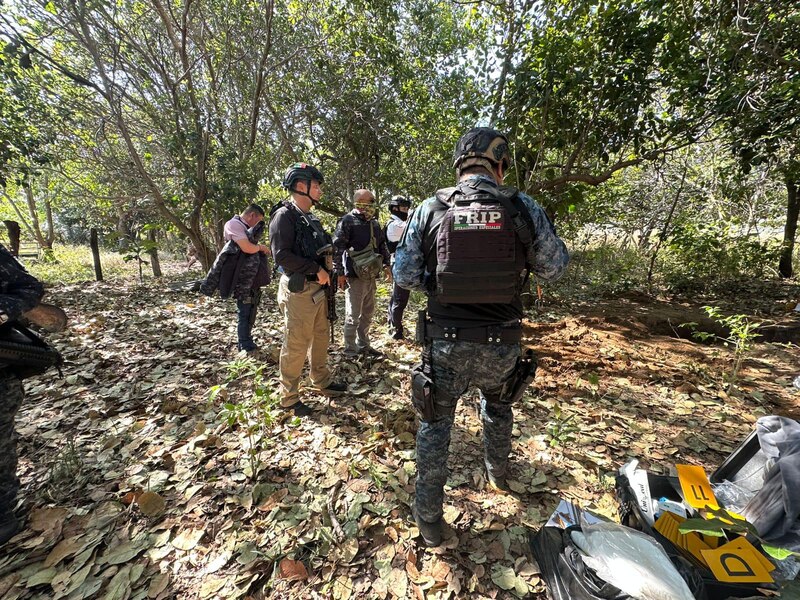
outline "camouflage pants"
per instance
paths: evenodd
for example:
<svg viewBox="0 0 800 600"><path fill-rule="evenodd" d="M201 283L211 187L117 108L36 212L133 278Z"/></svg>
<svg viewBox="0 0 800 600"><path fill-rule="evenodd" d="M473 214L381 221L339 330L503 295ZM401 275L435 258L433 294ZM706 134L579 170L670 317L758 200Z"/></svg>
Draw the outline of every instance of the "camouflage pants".
<svg viewBox="0 0 800 600"><path fill-rule="evenodd" d="M511 434L513 423L512 405L501 398L502 386L513 374L520 352L519 344L492 345L469 342L453 342L437 339L432 342L432 366L435 391L436 417L433 421L420 423L416 441L417 448L416 511L424 521L435 522L441 517L443 511L444 489L448 476L447 460L452 427L458 400L473 384L480 392L485 465L496 476L504 476L511 447Z"/></svg>
<svg viewBox="0 0 800 600"><path fill-rule="evenodd" d="M21 381L17 377L4 374L0 370L0 520L7 513L13 510L19 485L19 481L16 475L17 461L17 435L14 428L15 415L22 402L23 396L23 389Z"/></svg>

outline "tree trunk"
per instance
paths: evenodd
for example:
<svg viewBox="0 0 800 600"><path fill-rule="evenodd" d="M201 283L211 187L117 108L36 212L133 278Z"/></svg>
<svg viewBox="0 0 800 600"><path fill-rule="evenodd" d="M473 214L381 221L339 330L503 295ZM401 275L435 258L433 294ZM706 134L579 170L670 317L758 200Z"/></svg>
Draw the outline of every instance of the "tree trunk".
<svg viewBox="0 0 800 600"><path fill-rule="evenodd" d="M55 233L51 199L48 193L45 198L45 211L47 230L47 234L44 238L45 242L47 248L51 249L55 240Z"/></svg>
<svg viewBox="0 0 800 600"><path fill-rule="evenodd" d="M91 228L90 235L90 243L93 259L96 281L103 281L103 277L100 259L99 247L97 230L95 228Z"/></svg>
<svg viewBox="0 0 800 600"><path fill-rule="evenodd" d="M37 212L35 199L30 180L25 183L24 189L28 206L31 225L35 239L40 248L44 249L46 245L44 236L43 236Z"/></svg>
<svg viewBox="0 0 800 600"><path fill-rule="evenodd" d="M126 206L121 203L117 206L117 217L116 230L118 238L117 246L120 251L127 251L130 247L130 242L133 236L130 228L129 219L129 212Z"/></svg>
<svg viewBox="0 0 800 600"><path fill-rule="evenodd" d="M155 246L156 240L156 229L150 229L147 233L147 240L152 243L152 247L148 251L149 256L154 277L158 278L162 278L162 272L161 270L157 247Z"/></svg>
<svg viewBox="0 0 800 600"><path fill-rule="evenodd" d="M684 186L688 169L688 164L685 164L680 185L674 196L672 205L666 218L658 240L654 248L652 253L647 276L648 291L652 291L652 277L657 256L661 245L666 240L673 215L682 193Z"/></svg>
<svg viewBox="0 0 800 600"><path fill-rule="evenodd" d="M42 235L42 258L44 262L57 262L53 251L53 245L55 238L55 234L51 200L49 192L46 193L44 198L47 233Z"/></svg>
<svg viewBox="0 0 800 600"><path fill-rule="evenodd" d="M798 217L800 214L800 200L798 197L798 181L790 176L786 176L787 200L787 212L786 221L784 229L784 237L780 257L778 270L781 277L786 278L791 278L793 274L793 268L792 261L798 222Z"/></svg>
<svg viewBox="0 0 800 600"><path fill-rule="evenodd" d="M15 257L19 255L21 232L21 228L18 222L9 220L4 220L3 222L8 230L10 249L11 254Z"/></svg>

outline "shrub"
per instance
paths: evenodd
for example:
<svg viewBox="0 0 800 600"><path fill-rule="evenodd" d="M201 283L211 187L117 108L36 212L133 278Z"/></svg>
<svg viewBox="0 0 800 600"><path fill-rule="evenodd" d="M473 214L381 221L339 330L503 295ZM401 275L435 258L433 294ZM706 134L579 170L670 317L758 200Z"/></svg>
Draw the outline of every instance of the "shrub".
<svg viewBox="0 0 800 600"><path fill-rule="evenodd" d="M778 261L780 242L776 240L761 241L756 234L740 234L736 225L718 223L688 223L677 228L660 254L660 270L666 284L671 289L678 291L706 291L718 288L724 284L747 278L762 278L772 276Z"/></svg>
<svg viewBox="0 0 800 600"><path fill-rule="evenodd" d="M54 248L54 262L28 261L25 266L35 277L48 284L63 284L87 281L93 281L95 277L92 256L90 248L83 246L59 245ZM125 262L122 256L115 252L100 251L104 279L129 278L136 276L136 265Z"/></svg>

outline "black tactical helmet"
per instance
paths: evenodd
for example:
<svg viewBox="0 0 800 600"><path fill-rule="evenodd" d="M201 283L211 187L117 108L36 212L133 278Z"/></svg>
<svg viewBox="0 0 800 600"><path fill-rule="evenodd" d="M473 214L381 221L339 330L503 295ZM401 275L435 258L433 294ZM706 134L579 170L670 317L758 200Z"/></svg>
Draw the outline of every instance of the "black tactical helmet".
<svg viewBox="0 0 800 600"><path fill-rule="evenodd" d="M484 127L479 127L472 129L462 136L456 145L453 157L454 161L453 165L458 173L469 166L480 165L493 170L498 164L502 164L504 172L510 165L510 157L508 140L505 135L492 128Z"/></svg>
<svg viewBox="0 0 800 600"><path fill-rule="evenodd" d="M401 195L395 195L389 200L388 205L389 208L396 207L405 206L410 208L412 203L408 199Z"/></svg>
<svg viewBox="0 0 800 600"><path fill-rule="evenodd" d="M296 181L317 181L321 184L324 183L324 177L320 170L313 166L306 163L297 162L291 165L286 172L282 183L282 187L288 190L292 191Z"/></svg>

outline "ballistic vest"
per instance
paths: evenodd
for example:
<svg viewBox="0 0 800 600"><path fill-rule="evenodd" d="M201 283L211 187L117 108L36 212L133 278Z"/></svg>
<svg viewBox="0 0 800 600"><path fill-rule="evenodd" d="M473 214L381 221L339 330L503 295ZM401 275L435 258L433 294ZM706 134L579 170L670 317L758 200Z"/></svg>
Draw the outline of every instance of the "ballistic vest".
<svg viewBox="0 0 800 600"><path fill-rule="evenodd" d="M526 260L526 247L532 243L532 225L525 209L514 188L500 188L483 181L467 180L456 187L439 190L424 237L426 269L430 274L428 312L435 321L457 323L461 326L497 323L518 319L522 316L520 294L527 275Z"/></svg>
<svg viewBox="0 0 800 600"><path fill-rule="evenodd" d="M277 204L270 211L270 221L279 208L285 207L290 215L295 227L295 236L292 249L293 253L315 261L321 262L317 251L332 244L331 236L324 229L318 218L310 213L306 214L301 211L290 201L285 201Z"/></svg>

